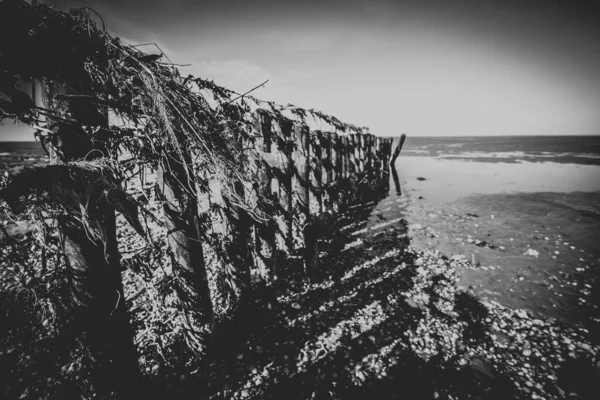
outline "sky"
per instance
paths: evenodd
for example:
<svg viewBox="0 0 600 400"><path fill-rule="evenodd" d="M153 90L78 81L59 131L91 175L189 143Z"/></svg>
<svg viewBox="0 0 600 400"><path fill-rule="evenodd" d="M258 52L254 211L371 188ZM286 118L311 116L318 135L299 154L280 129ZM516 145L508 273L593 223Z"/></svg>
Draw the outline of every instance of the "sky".
<svg viewBox="0 0 600 400"><path fill-rule="evenodd" d="M433 0L392 1L388 0L227 0L205 1L181 0L158 1L148 0L55 0L56 8L66 10L71 7L89 6L101 14L111 32L130 44L154 42L176 63L193 65L180 68L182 75L195 74L242 93L268 79L268 84L253 93L258 98L308 108L315 108L352 124L370 127L373 134L384 136L412 135L418 136L521 135L581 135L600 134L600 9L594 1L568 0L543 1ZM25 140L23 133L6 123L0 130L0 139Z"/></svg>

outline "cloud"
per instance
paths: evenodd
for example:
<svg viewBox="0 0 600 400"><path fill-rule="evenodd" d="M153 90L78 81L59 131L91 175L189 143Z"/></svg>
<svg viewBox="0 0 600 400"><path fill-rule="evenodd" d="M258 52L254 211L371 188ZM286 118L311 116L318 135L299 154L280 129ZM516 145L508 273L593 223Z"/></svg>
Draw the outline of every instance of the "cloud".
<svg viewBox="0 0 600 400"><path fill-rule="evenodd" d="M308 71L291 68L291 69L286 70L286 76L294 80L300 80L309 79L313 77L314 77L314 73Z"/></svg>
<svg viewBox="0 0 600 400"><path fill-rule="evenodd" d="M183 67L181 70L183 75L190 73L201 78L214 80L217 84L239 92L246 91L272 77L269 72L259 65L250 62L239 60L235 60L219 61L213 60L204 62L196 63L189 67Z"/></svg>

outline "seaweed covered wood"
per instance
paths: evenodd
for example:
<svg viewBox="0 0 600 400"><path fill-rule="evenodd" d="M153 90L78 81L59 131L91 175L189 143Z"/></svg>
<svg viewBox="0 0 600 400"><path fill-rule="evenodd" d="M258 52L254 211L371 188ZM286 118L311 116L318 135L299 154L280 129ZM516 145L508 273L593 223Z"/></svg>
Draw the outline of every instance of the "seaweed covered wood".
<svg viewBox="0 0 600 400"><path fill-rule="evenodd" d="M158 187L168 246L155 246L157 254L168 247L171 257L156 256L167 267L169 276L159 285L177 289L182 310L177 310L177 322L183 315L187 349L201 350L203 328L212 329L217 318L230 316L216 313L214 298L231 282L229 293L240 293L231 285L247 280L249 266L254 264L259 253L264 277L282 276L275 263L282 255L294 257L310 247L314 251L305 261L305 267L316 262L316 247L306 240L308 233L302 228L319 226L311 223L310 192L311 169L316 172L319 160L310 159L310 118L338 133L328 135L325 153L328 192L322 208L325 213L341 211L350 196L344 195L359 178L356 158L351 177L344 158L349 152L343 141L351 133L358 138L362 130L318 111L265 102L248 95L240 96L209 81L191 76L184 77L160 55L148 55L108 34L100 18L87 8L64 13L42 4L7 1L0 3L0 36L11 40L0 40L0 66L3 75L2 90L8 96L0 97L0 119L9 118L21 120L37 129L38 137L73 171L77 168L92 169L117 186L143 168L158 172ZM118 259L113 239L106 239L114 233L113 222L105 220L117 205L108 202L105 215L94 211L99 205L80 202L81 206L73 215L79 217L80 226L72 226L79 232L89 233L86 222L103 225L102 243L110 243L111 257L107 257L107 271L116 271ZM18 82L35 80L57 88L49 91L47 104L37 105L17 90ZM214 234L214 225L226 221L235 234ZM252 252L245 248L254 232L261 246ZM228 277L214 290L205 283L215 276ZM294 143L293 124L302 124L300 142ZM258 138L254 114L258 109L262 117ZM95 256L75 240L85 238L81 235L68 243ZM241 246L244 250L237 258L232 250ZM147 203L137 202L142 210L150 210ZM243 217L223 218L227 213ZM113 116L107 125L107 110ZM239 268L230 269L233 259ZM124 352L115 356L127 356L132 353ZM147 286L159 283L145 281ZM304 239L294 244L294 238Z"/></svg>
<svg viewBox="0 0 600 400"><path fill-rule="evenodd" d="M73 91L86 92L90 87L75 77L68 84L48 83L43 86L42 95L45 109L52 109L55 113L46 121L51 133L45 145L56 156L53 160L60 164L26 171L13 180L3 192L3 196L16 212L23 206L18 200L33 191L36 199L45 199L47 205L54 205L55 212L66 258L73 311L70 329L80 332L82 342L91 356L97 363L92 376L94 387L99 394L107 396L114 392L123 399L131 396L133 387L138 386L141 377L137 361L137 354L133 342L133 332L126 307L117 245L115 209L119 209L140 234L144 233L137 214L137 205L120 188L110 167L110 150L104 134L109 126L105 111L89 99L75 99L68 97Z"/></svg>

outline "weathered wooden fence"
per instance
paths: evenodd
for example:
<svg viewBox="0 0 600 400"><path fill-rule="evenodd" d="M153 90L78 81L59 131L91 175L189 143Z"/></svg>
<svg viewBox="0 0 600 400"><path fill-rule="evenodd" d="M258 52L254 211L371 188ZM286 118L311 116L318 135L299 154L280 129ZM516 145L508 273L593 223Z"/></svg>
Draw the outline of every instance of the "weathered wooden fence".
<svg viewBox="0 0 600 400"><path fill-rule="evenodd" d="M249 231L255 239L234 244L238 248L249 246L243 253L254 255L254 266L263 277L276 276L277 266L276 253L282 252L289 256L303 256L305 274L317 265L317 247L319 227L322 223L322 217L340 212L352 201L352 193L358 193L360 185L380 194L388 187L389 175L388 165L391 155L391 139L377 137L368 133L360 133L345 135L317 130L311 131L307 125L272 116L260 109L256 112L255 135L256 140L249 146L248 151L256 166L256 183L247 186L245 196L254 196L259 189L273 204L262 205L264 213L274 218L264 221L246 220L252 224L250 228L239 221L235 223L236 229L246 231L235 234L235 239L248 237Z"/></svg>
<svg viewBox="0 0 600 400"><path fill-rule="evenodd" d="M15 36L13 41L0 43L0 53L12 63L5 67L10 100L0 99L0 118L18 119L34 127L56 164L16 178L0 193L15 215L22 217L21 202L36 210L26 218L38 216L42 207L31 202L31 192L53 203L52 214L59 224L47 223L48 217L37 218L37 223L55 231L63 240L55 266L66 265L70 294L77 300L73 306L80 319L80 329L89 340L87 346L104 359L103 374L97 374L98 386L124 393L122 398L132 398L127 391L139 373L125 301L116 227L116 211L120 212L140 235L147 234L138 217L150 213L143 202L131 200L121 187L125 175L148 167L156 170L163 209L162 221L170 257L160 257L161 262L170 259L170 278L185 315L185 334L190 347L201 348L202 333L193 325L215 326L214 276L233 276L238 305L243 301L244 288L251 288L253 276L267 283L275 281L282 265L291 259L302 261L304 277L310 277L319 260L319 236L329 216L337 215L364 193L379 194L388 190L391 142L314 110L278 106L246 96L243 102L237 94L200 78L182 78L175 68L111 37L104 29L97 28L87 9L63 13L36 2L0 2L0 15L11 15L0 26L0 31ZM40 82L31 98L16 90L19 79ZM312 117L335 132L311 129L305 117ZM109 112L116 112L124 122L122 126L109 126ZM201 92L208 91L219 107L213 108ZM119 158L120 151L135 155L132 161ZM68 38L48 42L47 37ZM114 374L123 376L116 385ZM26 47L10 44L28 42ZM113 368L111 363L118 363L122 368Z"/></svg>

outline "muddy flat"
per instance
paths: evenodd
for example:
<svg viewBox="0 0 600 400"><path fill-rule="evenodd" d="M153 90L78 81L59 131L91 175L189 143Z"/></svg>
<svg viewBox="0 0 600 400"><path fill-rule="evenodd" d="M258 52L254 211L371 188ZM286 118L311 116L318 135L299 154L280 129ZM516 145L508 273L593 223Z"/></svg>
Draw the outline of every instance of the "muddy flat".
<svg viewBox="0 0 600 400"><path fill-rule="evenodd" d="M404 196L408 202L404 210L409 224L413 247L424 250L437 250L447 257L467 258L470 262L470 268L459 268L460 288L471 291L481 298L490 299L512 308L525 309L540 318L553 318L566 323L597 326L598 290L594 283L600 267L600 166L546 162L535 163L523 162L515 163L449 160L435 157L405 157L397 161Z"/></svg>

